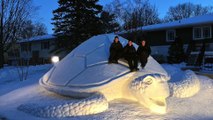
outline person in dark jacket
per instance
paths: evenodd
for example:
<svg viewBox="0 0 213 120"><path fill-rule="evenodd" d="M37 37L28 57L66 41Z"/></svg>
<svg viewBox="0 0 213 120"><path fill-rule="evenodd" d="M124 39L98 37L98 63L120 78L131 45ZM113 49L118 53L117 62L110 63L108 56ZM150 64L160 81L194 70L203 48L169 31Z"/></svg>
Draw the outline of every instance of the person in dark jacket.
<svg viewBox="0 0 213 120"><path fill-rule="evenodd" d="M147 42L144 40L142 40L137 50L137 54L139 58L141 65L141 66L143 70L145 66L147 62L147 60L148 58L151 53L151 49L149 45L145 43Z"/></svg>
<svg viewBox="0 0 213 120"><path fill-rule="evenodd" d="M110 48L110 55L108 61L110 63L118 63L118 59L122 57L123 47L119 40L118 36L115 36L114 41L111 45Z"/></svg>
<svg viewBox="0 0 213 120"><path fill-rule="evenodd" d="M133 42L130 40L129 39L128 43L124 48L124 57L128 62L129 67L131 72L134 71L140 70L136 67L138 67L138 63L137 54L135 47L133 46Z"/></svg>

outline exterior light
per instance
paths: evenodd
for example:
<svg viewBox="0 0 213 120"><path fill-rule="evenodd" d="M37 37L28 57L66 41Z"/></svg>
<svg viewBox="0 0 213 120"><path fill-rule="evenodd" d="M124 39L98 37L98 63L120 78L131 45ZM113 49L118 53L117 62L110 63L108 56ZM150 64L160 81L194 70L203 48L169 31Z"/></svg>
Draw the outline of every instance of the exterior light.
<svg viewBox="0 0 213 120"><path fill-rule="evenodd" d="M52 56L51 61L53 62L51 63L57 64L55 63L59 62L59 57L57 56Z"/></svg>

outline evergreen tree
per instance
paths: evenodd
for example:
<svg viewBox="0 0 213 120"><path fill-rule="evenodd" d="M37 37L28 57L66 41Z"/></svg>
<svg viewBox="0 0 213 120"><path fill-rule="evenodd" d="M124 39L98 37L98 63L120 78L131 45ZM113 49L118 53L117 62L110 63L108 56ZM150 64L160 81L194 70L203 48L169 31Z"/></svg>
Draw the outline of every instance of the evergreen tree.
<svg viewBox="0 0 213 120"><path fill-rule="evenodd" d="M101 18L100 16L101 20L101 27L102 33L107 33L116 32L120 30L120 26L119 25L116 21L115 18L115 14L110 14L109 12L103 11L101 14Z"/></svg>
<svg viewBox="0 0 213 120"><path fill-rule="evenodd" d="M183 44L182 40L178 37L177 36L174 42L173 42L169 48L168 54L169 54L168 58L168 62L171 63L180 63L184 61L184 53Z"/></svg>
<svg viewBox="0 0 213 120"><path fill-rule="evenodd" d="M59 5L59 8L53 11L54 18L53 19L54 30L55 34L58 38L58 46L57 48L60 52L60 50L64 50L68 52L87 39L92 36L100 33L101 32L100 27L100 17L99 17L103 7L97 4L98 0L60 0L58 1Z"/></svg>

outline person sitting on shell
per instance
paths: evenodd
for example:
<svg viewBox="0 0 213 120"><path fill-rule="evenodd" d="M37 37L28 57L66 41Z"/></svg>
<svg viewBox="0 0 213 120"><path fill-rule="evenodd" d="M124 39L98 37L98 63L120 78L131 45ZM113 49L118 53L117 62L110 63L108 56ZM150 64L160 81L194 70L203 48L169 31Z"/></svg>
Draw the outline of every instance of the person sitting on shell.
<svg viewBox="0 0 213 120"><path fill-rule="evenodd" d="M130 39L127 44L124 48L124 57L128 62L129 67L131 72L139 70L138 68L138 64L137 53L135 47L134 48L133 43Z"/></svg>
<svg viewBox="0 0 213 120"><path fill-rule="evenodd" d="M119 40L119 37L117 36L115 36L114 41L111 45L110 48L110 55L108 61L108 63L118 63L118 59L121 58L123 50L123 47Z"/></svg>
<svg viewBox="0 0 213 120"><path fill-rule="evenodd" d="M139 46L137 50L137 54L141 64L141 67L143 70L148 60L148 58L151 53L151 49L149 45L147 43L145 39L143 39L139 45Z"/></svg>

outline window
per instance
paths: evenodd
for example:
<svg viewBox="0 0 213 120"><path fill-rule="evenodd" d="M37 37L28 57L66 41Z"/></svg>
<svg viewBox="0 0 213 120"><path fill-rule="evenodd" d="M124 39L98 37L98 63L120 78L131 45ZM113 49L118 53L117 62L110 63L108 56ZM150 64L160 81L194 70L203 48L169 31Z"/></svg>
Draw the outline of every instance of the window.
<svg viewBox="0 0 213 120"><path fill-rule="evenodd" d="M174 30L168 30L166 33L166 38L168 42L172 41L170 42L175 41L176 31Z"/></svg>
<svg viewBox="0 0 213 120"><path fill-rule="evenodd" d="M41 49L49 49L49 41L44 41L46 42L42 42L41 45Z"/></svg>
<svg viewBox="0 0 213 120"><path fill-rule="evenodd" d="M211 27L203 27L203 37L206 38L211 38Z"/></svg>
<svg viewBox="0 0 213 120"><path fill-rule="evenodd" d="M194 27L193 30L193 39L195 40L202 39L211 38L212 37L211 32L211 26L206 26L202 27Z"/></svg>
<svg viewBox="0 0 213 120"><path fill-rule="evenodd" d="M22 43L21 46L21 51L31 51L31 43Z"/></svg>
<svg viewBox="0 0 213 120"><path fill-rule="evenodd" d="M194 39L201 39L202 37L202 29L200 28L194 28Z"/></svg>

